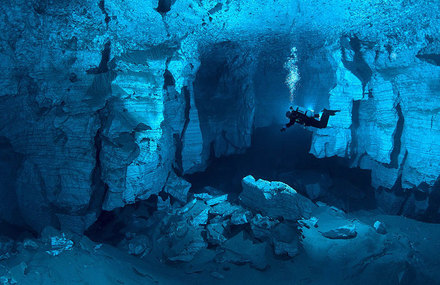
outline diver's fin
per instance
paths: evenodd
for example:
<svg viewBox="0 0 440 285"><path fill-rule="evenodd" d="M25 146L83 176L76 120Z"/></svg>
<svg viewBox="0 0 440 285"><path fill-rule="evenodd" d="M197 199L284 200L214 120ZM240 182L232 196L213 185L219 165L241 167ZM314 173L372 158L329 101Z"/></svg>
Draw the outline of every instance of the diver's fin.
<svg viewBox="0 0 440 285"><path fill-rule="evenodd" d="M329 110L325 109L324 108L323 113L328 113L330 115L334 115L338 112L340 112L340 110Z"/></svg>

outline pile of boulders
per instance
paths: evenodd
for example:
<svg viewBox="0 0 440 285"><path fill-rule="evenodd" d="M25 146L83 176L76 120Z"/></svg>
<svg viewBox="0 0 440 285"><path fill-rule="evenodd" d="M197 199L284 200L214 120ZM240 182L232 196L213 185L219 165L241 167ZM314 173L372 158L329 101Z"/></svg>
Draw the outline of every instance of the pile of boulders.
<svg viewBox="0 0 440 285"><path fill-rule="evenodd" d="M143 222L143 229L127 226L124 240L119 244L130 253L142 257L154 257L164 262L179 262L190 263L191 271L197 271L201 265L194 269L194 264L206 263L213 263L221 265L234 264L248 264L257 269L262 270L267 267L267 256L273 254L288 258L292 258L299 253L299 233L297 227L297 219L310 218L311 210L317 206L284 183L261 180L255 180L251 175L243 179L243 191L237 202L230 201L229 196L211 187L206 187L205 192L188 194L188 185L183 182L176 182L174 176L171 182L172 187L166 187L168 196L164 197L158 196L157 210ZM179 184L186 195L178 191ZM170 195L176 193L176 197Z"/></svg>
<svg viewBox="0 0 440 285"><path fill-rule="evenodd" d="M378 242L373 252L376 254L383 250L382 239L377 233L386 233L384 225L378 222L374 225L367 225L356 220L351 220L344 211L321 202L315 203L298 193L290 186L281 182L272 182L248 176L242 179L243 190L237 199L233 200L227 194L208 186L200 193L189 193L189 184L184 181L176 181L177 175L170 179L172 186L166 188L166 195L157 196L157 209L150 215L141 215L136 211L132 213L134 220L124 228L125 237L118 246L125 248L131 254L144 258L152 258L165 263L182 263L188 273L210 270L214 278L222 278L221 269L229 268L232 264L239 265L248 264L255 269L264 270L269 267L270 259L274 257L293 258L302 252L318 260L337 258L349 249L363 248L363 244ZM331 256L325 256L330 247L335 249ZM360 258L349 262L357 263L364 259ZM180 186L183 192L178 191ZM365 258L370 258L368 253Z"/></svg>
<svg viewBox="0 0 440 285"><path fill-rule="evenodd" d="M40 252L54 257L72 250L75 244L70 233L63 233L51 227L46 227L41 233L40 239L35 238L28 234L28 237L18 240L14 240L8 237L2 236L0 238L0 262L5 261L5 266L0 266L0 285L4 284L6 285L19 284L14 277L21 275L28 271L28 260L31 256ZM20 255L28 257L20 262L14 261L8 262Z"/></svg>

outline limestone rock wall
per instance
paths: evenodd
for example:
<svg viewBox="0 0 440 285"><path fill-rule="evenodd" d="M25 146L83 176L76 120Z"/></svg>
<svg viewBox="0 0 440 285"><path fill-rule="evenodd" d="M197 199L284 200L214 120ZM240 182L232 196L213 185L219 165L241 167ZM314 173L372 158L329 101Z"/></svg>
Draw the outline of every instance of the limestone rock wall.
<svg viewBox="0 0 440 285"><path fill-rule="evenodd" d="M215 155L219 156L232 153L249 145L253 118L252 71L248 74L253 57L238 54L248 46L253 47L275 27L275 34L286 33L290 26L291 14L296 13L287 0L280 6L269 6L263 9L259 3L174 0L170 7L160 7L158 1L30 1L8 1L1 5L0 65L3 71L0 77L0 131L2 158L2 165L11 165L1 173L2 197L9 207L0 206L1 218L15 224L26 225L39 232L46 224L81 232L94 222L102 209L110 210L160 192L174 168L180 174L203 169L211 153L211 143L215 146ZM208 119L198 103L206 94L196 93L193 86L201 63L202 52L224 41L245 42L240 49L233 49L225 65L226 69L216 97L232 95L241 100L233 110L238 117L219 117L220 123ZM249 13L264 15L278 14L280 10L285 10L280 17L259 17L259 27L248 17ZM227 85L229 80L237 82L231 90ZM242 84L247 84L246 90L239 90ZM237 61L232 56L241 56Z"/></svg>
<svg viewBox="0 0 440 285"><path fill-rule="evenodd" d="M384 47L354 38L348 41L355 41L360 45L353 49L353 44L344 46L345 39L341 39L336 47L329 50L329 55L336 63L337 84L330 92L329 108L342 110L330 120L329 128L315 132L311 149L311 153L318 157L329 157L335 155L351 159L353 166L372 170L372 185L377 188L415 189L426 193L422 196L423 200L430 194L440 174L438 155L440 150L438 139L439 133L438 106L440 66L420 59L421 46L431 46L436 44L427 39L418 46L406 49L401 46L392 46ZM426 202L425 209L429 206Z"/></svg>
<svg viewBox="0 0 440 285"><path fill-rule="evenodd" d="M317 156L366 154L359 161L361 167L372 169L375 183L389 187L401 172L404 187L435 181L437 168L438 107L436 102L438 70L434 47L416 45L421 42L436 44L430 24L438 13L428 2L407 3L403 0L390 3L341 0L336 2L295 0L259 1L207 1L179 0L170 2L126 0L83 0L63 1L16 0L3 2L0 8L0 141L1 165L11 166L1 172L1 218L15 224L26 225L39 232L46 224L81 232L94 222L102 209L110 210L160 192L173 170L181 174L202 170L211 155L220 156L238 152L249 146L257 105L265 102L256 98L263 88L254 81L265 76L263 70L271 65L269 54L288 54L292 45L301 45L304 38L329 54L325 72L329 75L329 63L334 70L337 83L329 98L331 106L345 109L332 121L331 133L317 133L312 148ZM336 47L341 35L359 33L361 51L346 46L344 51ZM359 144L360 138L371 134L380 129L381 135ZM351 128L353 115L357 112L358 129ZM202 83L218 75L218 81L207 86ZM300 49L300 57L310 56L307 48ZM396 152L396 132L400 138L400 151ZM365 95L365 90L373 89L373 99ZM376 48L370 48L371 41L379 47L376 60ZM372 73L361 73L367 65ZM384 111L390 122L382 122Z"/></svg>

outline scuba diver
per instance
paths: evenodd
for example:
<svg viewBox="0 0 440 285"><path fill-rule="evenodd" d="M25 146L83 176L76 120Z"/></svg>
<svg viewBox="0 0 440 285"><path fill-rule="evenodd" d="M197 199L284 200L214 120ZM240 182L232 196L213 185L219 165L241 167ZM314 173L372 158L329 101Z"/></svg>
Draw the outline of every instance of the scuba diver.
<svg viewBox="0 0 440 285"><path fill-rule="evenodd" d="M325 109L319 114L315 114L313 110L306 110L303 108L296 106L294 107L296 108L290 107L290 111L286 112L286 116L290 121L280 131L285 131L289 127L293 126L296 123L306 126L311 126L317 128L326 128L328 123L329 117L334 115L341 110L329 110Z"/></svg>

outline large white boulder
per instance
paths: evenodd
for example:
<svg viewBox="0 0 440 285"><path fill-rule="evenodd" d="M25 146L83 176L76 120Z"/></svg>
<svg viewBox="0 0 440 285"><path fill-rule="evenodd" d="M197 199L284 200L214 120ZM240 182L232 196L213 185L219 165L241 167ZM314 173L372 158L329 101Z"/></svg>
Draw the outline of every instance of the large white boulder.
<svg viewBox="0 0 440 285"><path fill-rule="evenodd" d="M265 216L276 218L281 218L294 221L304 217L308 218L313 208L317 207L310 200L299 194L292 188L288 185L282 182L270 182L262 179L256 180L253 176L249 175L242 179L243 192L240 195L240 200L243 205L257 212L261 213Z"/></svg>

